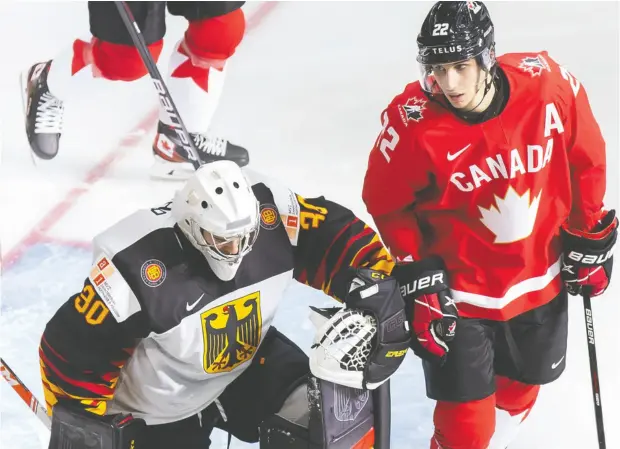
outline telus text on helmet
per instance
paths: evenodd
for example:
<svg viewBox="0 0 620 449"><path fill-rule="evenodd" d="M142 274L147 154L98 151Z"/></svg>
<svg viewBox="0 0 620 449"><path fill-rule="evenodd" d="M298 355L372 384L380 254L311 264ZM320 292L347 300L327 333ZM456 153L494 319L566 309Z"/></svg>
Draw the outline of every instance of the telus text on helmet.
<svg viewBox="0 0 620 449"><path fill-rule="evenodd" d="M451 46L436 48L431 48L433 54L448 54L462 51L462 45L453 45L455 46Z"/></svg>
<svg viewBox="0 0 620 449"><path fill-rule="evenodd" d="M456 172L451 175L450 182L463 192L470 192L487 182L491 182L494 179L513 179L521 175L538 172L544 169L551 160L554 142L551 136L552 130L556 130L557 135L563 134L564 128L560 116L554 103L548 103L545 108L545 117L544 136L547 140L544 146L539 144L532 144L523 149L517 148L512 149L509 154L498 154L486 158L483 165L470 165L467 173Z"/></svg>

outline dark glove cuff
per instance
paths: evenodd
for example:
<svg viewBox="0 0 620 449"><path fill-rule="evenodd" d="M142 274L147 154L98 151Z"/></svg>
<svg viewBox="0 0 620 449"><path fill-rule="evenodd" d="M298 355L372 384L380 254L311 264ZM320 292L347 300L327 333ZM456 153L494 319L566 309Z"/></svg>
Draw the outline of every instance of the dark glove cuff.
<svg viewBox="0 0 620 449"><path fill-rule="evenodd" d="M596 250L602 250L612 246L616 241L618 222L616 215L616 211L612 209L608 211L598 225L592 230L588 232L569 228L566 223L561 228L561 236L564 248L586 248Z"/></svg>
<svg viewBox="0 0 620 449"><path fill-rule="evenodd" d="M580 235L573 233L563 227L561 230L561 237L564 250L587 250L603 252L612 247L615 243L617 239L617 228L614 228L602 238L590 238L585 235Z"/></svg>
<svg viewBox="0 0 620 449"><path fill-rule="evenodd" d="M403 263L397 263L393 268L391 275L397 279L400 283L399 274L406 272L406 276L410 277L413 276L418 277L429 271L445 270L445 265L442 258L439 256L433 255L415 262Z"/></svg>
<svg viewBox="0 0 620 449"><path fill-rule="evenodd" d="M430 256L430 257L411 263L398 264L394 266L391 274L397 281L401 288L403 296L407 296L415 292L419 295L438 292L447 289L449 284L444 262L439 256ZM441 274L440 283L438 280L437 274Z"/></svg>

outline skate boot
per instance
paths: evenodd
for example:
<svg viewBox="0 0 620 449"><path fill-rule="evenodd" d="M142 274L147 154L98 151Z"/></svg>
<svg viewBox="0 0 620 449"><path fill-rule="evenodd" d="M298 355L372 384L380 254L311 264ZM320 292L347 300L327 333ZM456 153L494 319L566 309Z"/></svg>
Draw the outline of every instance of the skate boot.
<svg viewBox="0 0 620 449"><path fill-rule="evenodd" d="M64 109L63 102L50 93L47 83L47 79L52 60L35 64L28 70L27 76L22 77L22 91L26 120L26 131L31 150L38 158L46 160L52 159L58 154L59 142L62 132Z"/></svg>
<svg viewBox="0 0 620 449"><path fill-rule="evenodd" d="M195 158L190 154L186 153L174 128L159 121L157 132L153 145L154 164L151 170L151 177L165 179L176 179L183 180L188 178L195 171L191 161ZM249 162L249 154L245 148L235 145L224 139L200 133L190 133L202 164L220 160L229 160L235 162L241 167L246 166Z"/></svg>

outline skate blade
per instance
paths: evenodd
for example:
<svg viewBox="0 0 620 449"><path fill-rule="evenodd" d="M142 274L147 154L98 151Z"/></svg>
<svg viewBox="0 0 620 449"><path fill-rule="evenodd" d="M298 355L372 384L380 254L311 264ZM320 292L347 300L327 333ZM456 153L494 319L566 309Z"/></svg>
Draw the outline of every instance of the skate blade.
<svg viewBox="0 0 620 449"><path fill-rule="evenodd" d="M150 177L155 180L176 181L186 181L195 171L192 164L187 162L170 162L165 160L157 155L153 155L154 161L150 170Z"/></svg>
<svg viewBox="0 0 620 449"><path fill-rule="evenodd" d="M28 94L27 90L28 86L28 79L29 69L21 72L19 76L19 80L21 93L22 103L22 110L24 117L24 125L27 126L27 102ZM38 167L38 159L30 147L30 143L28 143L28 149L30 156L32 162L35 167Z"/></svg>

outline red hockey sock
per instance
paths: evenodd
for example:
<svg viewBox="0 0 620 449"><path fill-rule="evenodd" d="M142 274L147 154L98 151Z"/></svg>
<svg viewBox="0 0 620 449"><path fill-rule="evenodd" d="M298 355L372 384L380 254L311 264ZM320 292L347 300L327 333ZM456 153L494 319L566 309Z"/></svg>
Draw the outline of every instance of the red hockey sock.
<svg viewBox="0 0 620 449"><path fill-rule="evenodd" d="M191 54L192 62L196 65L200 65L193 61L193 57L202 60L219 60L224 61L234 54L235 50L241 41L245 31L245 18L242 10L238 9L227 14L211 18L201 20L191 21L184 36L184 42L186 50Z"/></svg>
<svg viewBox="0 0 620 449"><path fill-rule="evenodd" d="M455 449L487 449L495 428L495 397L492 395L481 400L462 403L438 401L435 408L434 416L435 432L431 441L430 449L440 449L444 448Z"/></svg>
<svg viewBox="0 0 620 449"><path fill-rule="evenodd" d="M497 408L507 411L511 416L515 416L527 411L522 420L527 417L537 398L540 389L540 385L530 385L515 381L502 376L496 376L496 404Z"/></svg>
<svg viewBox="0 0 620 449"><path fill-rule="evenodd" d="M147 70L136 48L132 46L117 44L112 43L93 38L90 43L78 39L74 41L73 48L72 73L73 75L87 65L92 64L94 76L100 76L108 80L131 81L136 80L147 74ZM149 45L148 48L156 63L163 48L163 39Z"/></svg>
<svg viewBox="0 0 620 449"><path fill-rule="evenodd" d="M189 78L205 92L210 92L209 79L211 69L223 70L226 61L234 52L243 37L245 26L245 19L243 13L240 9L221 16L190 22L183 39L172 55L170 64L171 70L170 77L175 78ZM179 58L179 54L184 56Z"/></svg>

